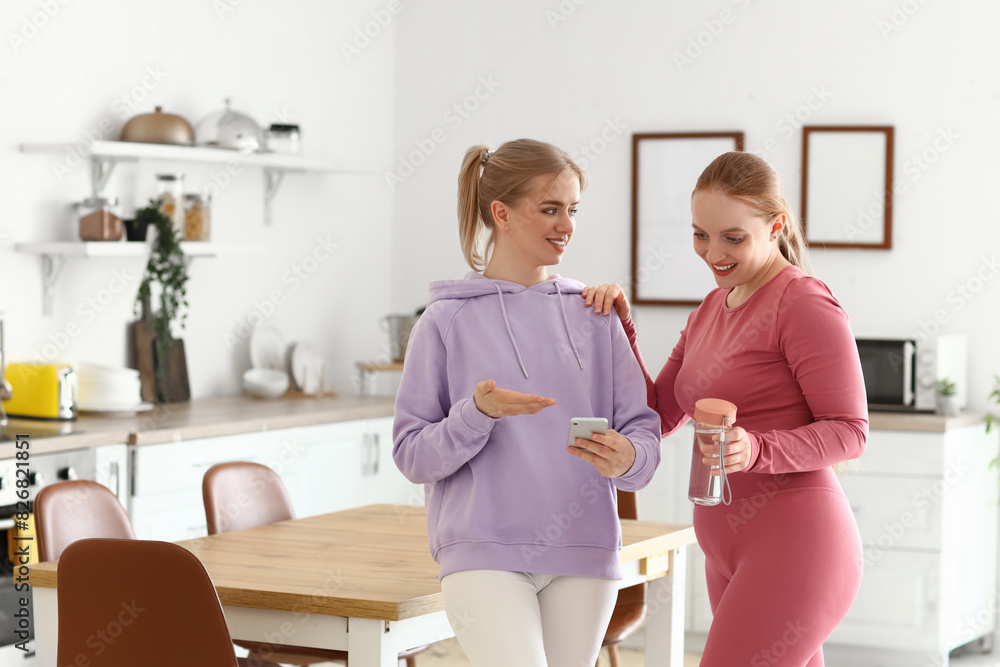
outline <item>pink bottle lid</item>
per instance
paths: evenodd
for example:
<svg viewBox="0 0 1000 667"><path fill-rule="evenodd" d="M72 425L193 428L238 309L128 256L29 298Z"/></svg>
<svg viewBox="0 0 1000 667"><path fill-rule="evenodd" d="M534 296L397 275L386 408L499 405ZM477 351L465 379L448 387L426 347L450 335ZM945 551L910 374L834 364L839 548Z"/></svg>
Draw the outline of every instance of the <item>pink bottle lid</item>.
<svg viewBox="0 0 1000 667"><path fill-rule="evenodd" d="M736 418L737 408L734 404L726 400L711 398L706 398L695 402L694 420L707 424L732 426Z"/></svg>

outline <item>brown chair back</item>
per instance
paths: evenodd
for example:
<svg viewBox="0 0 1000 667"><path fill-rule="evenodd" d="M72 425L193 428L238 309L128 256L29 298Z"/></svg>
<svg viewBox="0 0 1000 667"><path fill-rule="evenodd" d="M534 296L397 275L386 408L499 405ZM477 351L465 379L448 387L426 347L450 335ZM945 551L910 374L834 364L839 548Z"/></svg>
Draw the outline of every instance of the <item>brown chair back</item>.
<svg viewBox="0 0 1000 667"><path fill-rule="evenodd" d="M108 538L135 539L135 535L128 515L113 492L99 483L85 480L74 480L49 485L40 490L34 502L34 514L40 562L59 559L65 548L72 543L83 538Z"/></svg>
<svg viewBox="0 0 1000 667"><path fill-rule="evenodd" d="M605 646L618 644L639 627L644 619L645 613L646 584L642 583L619 590L616 605L602 644ZM638 519L636 493L617 490L618 513L620 519ZM613 657L611 662L615 663L616 657Z"/></svg>
<svg viewBox="0 0 1000 667"><path fill-rule="evenodd" d="M217 593L204 567L193 554L175 544L155 541L107 539L82 539L68 546L60 559L57 576L58 622L58 665L93 665L101 667L175 667L179 665L211 665L215 667L237 667L237 661Z"/></svg>
<svg viewBox="0 0 1000 667"><path fill-rule="evenodd" d="M209 535L265 525L294 518L294 510L286 488L279 475L267 466L250 462L231 462L213 465L206 473L203 480L203 498Z"/></svg>

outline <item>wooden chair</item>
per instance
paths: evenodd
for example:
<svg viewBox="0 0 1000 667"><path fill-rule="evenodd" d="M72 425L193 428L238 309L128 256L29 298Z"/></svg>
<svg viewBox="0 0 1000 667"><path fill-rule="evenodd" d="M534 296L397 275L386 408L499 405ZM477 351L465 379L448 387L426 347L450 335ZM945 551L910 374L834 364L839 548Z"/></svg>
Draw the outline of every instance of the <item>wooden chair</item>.
<svg viewBox="0 0 1000 667"><path fill-rule="evenodd" d="M206 473L203 480L203 498L209 535L250 528L295 518L293 507L285 485L278 474L266 466L250 462L228 462L212 466ZM302 667L321 662L338 662L347 665L347 651L275 644L236 639L235 644L249 650L251 659L258 658ZM407 667L416 667L415 655L425 650L431 645L425 645L399 653L399 659L406 661Z"/></svg>
<svg viewBox="0 0 1000 667"><path fill-rule="evenodd" d="M34 514L40 561L58 560L66 547L77 540L85 538L107 538L136 539L129 517L113 492L97 482L82 480L75 480L52 484L41 489L34 502Z"/></svg>
<svg viewBox="0 0 1000 667"><path fill-rule="evenodd" d="M602 646L608 646L611 667L621 667L621 659L617 645L638 628L643 622L645 615L646 584L643 583L619 590L618 597ZM621 519L638 519L635 493L617 490L618 504L618 514Z"/></svg>
<svg viewBox="0 0 1000 667"><path fill-rule="evenodd" d="M67 545L60 559L57 576L58 622L57 661L59 665L91 665L95 667L174 667L178 665L211 665L215 667L257 667L258 663L237 659L216 590L204 567L193 554L173 543L130 539L84 538ZM279 667L267 661L260 666Z"/></svg>

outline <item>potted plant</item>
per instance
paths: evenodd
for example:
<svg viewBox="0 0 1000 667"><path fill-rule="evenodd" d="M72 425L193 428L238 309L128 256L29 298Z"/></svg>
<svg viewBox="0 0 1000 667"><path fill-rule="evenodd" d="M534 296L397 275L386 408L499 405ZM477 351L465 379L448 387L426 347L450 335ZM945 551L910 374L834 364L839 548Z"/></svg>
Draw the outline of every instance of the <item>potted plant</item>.
<svg viewBox="0 0 1000 667"><path fill-rule="evenodd" d="M174 337L174 327L185 329L187 313L186 285L188 276L184 252L180 244L181 236L175 229L171 219L161 211L156 201L151 200L149 205L136 211L136 222L155 230L155 237L136 298L136 310L141 309L140 319L135 326L136 358L142 380L144 400L154 400L158 402L171 402L188 400L190 396L183 341ZM151 307L155 289L159 307L154 313Z"/></svg>
<svg viewBox="0 0 1000 667"><path fill-rule="evenodd" d="M936 412L947 417L953 417L958 416L959 412L956 396L957 390L955 383L946 376L936 382Z"/></svg>

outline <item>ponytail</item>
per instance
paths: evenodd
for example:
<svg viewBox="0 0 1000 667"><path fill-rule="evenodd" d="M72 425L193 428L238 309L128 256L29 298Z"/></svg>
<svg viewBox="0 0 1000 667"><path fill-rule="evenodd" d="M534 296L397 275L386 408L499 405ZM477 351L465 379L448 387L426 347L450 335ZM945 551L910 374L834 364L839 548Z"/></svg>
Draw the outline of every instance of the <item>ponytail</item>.
<svg viewBox="0 0 1000 667"><path fill-rule="evenodd" d="M484 216L479 207L479 182L485 156L489 153L488 146L478 145L467 150L463 159L458 181L458 213L460 241L466 261L476 271L484 270L489 255L495 242L495 230L491 213ZM481 248L480 239L487 230L489 235L484 248Z"/></svg>

